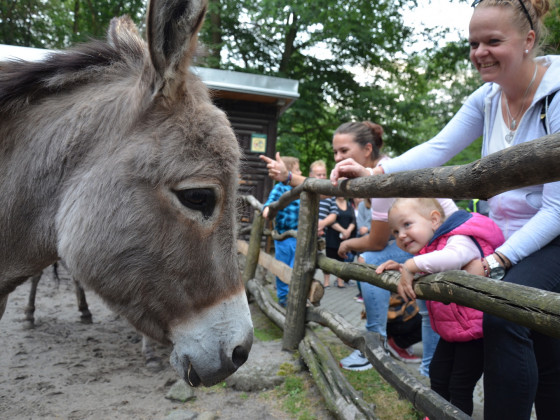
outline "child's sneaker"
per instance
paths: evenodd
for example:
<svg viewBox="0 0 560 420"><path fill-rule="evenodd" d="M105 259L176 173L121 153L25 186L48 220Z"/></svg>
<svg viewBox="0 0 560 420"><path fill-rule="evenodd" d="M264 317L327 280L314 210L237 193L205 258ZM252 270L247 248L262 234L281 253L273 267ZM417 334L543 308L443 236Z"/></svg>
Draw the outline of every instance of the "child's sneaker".
<svg viewBox="0 0 560 420"><path fill-rule="evenodd" d="M385 349L389 351L391 355L392 355L397 359L403 362L408 363L420 363L422 359L412 353L409 349L405 349L398 346L395 342L391 336L384 342Z"/></svg>
<svg viewBox="0 0 560 420"><path fill-rule="evenodd" d="M372 366L368 359L358 350L355 350L351 355L345 358L340 361L340 365L343 369L355 371L361 371L368 370L372 368Z"/></svg>

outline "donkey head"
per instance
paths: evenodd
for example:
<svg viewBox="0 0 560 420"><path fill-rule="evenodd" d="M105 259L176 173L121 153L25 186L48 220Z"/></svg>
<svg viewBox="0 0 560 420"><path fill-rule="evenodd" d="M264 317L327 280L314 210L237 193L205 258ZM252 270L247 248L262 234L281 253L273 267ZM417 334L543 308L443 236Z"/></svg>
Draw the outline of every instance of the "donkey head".
<svg viewBox="0 0 560 420"><path fill-rule="evenodd" d="M224 113L212 104L205 85L190 72L188 67L196 45L196 36L206 11L206 0L151 0L149 7L147 24L148 46L140 39L134 26L128 18L114 19L109 30L108 43L122 53L122 63L114 64L114 90L120 104L120 110L104 108L106 118L98 128L104 134L108 123L119 135L106 134L106 139L93 148L66 188L57 218L58 252L76 277L99 293L118 313L122 314L142 332L159 341L173 343L172 365L192 385L213 385L234 372L247 358L252 342L252 324L244 288L239 275L235 240L236 224L236 200L240 151L236 138Z"/></svg>

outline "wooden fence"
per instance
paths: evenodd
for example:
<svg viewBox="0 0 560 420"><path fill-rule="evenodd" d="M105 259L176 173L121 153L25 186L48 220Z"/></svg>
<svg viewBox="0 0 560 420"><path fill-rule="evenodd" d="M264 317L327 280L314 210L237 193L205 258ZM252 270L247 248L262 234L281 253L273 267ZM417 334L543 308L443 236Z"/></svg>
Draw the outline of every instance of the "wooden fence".
<svg viewBox="0 0 560 420"><path fill-rule="evenodd" d="M280 266L266 262L260 247L265 222L261 214L262 205L253 198L246 199L255 209L249 244L240 243L239 248L247 254L243 275L246 286L261 308L284 332L282 345L285 350L299 349L330 409L340 419L376 419L374 409L366 404L347 382L338 367L338 363L305 323L312 321L328 327L346 344L360 350L387 381L416 408L431 418L444 419L464 419L471 418L425 386L391 359L383 348L381 337L375 333L359 331L338 315L321 308L306 305L314 273L317 267L346 280L352 279L372 284L395 292L399 276L398 272L375 273L375 267L364 264L339 262L316 252L319 195L354 197L446 197L456 199L487 198L511 189L560 180L560 134L554 134L498 152L467 165L435 168L346 180L335 187L327 180L309 179L282 197L270 206L271 217L295 199L300 198L299 228L297 234L297 246L286 311L275 304L270 295L255 278L257 264L263 265L281 277L287 277L291 271L281 273ZM510 284L458 271L421 276L415 283L414 289L418 298L462 304L516 322L548 335L560 338L560 295L529 287Z"/></svg>

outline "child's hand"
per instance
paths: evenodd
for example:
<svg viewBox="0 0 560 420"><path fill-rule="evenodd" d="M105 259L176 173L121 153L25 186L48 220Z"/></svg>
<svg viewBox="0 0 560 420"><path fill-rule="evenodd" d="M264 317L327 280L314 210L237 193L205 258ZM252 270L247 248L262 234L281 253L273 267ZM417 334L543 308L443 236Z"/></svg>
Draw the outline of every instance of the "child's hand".
<svg viewBox="0 0 560 420"><path fill-rule="evenodd" d="M383 271L392 270L400 270L401 266L402 265L392 260L389 260L379 265L376 269L376 273L380 275Z"/></svg>
<svg viewBox="0 0 560 420"><path fill-rule="evenodd" d="M397 286L397 292L405 301L417 299L413 288L414 274L409 271L404 264L403 264L400 270L401 274L400 280Z"/></svg>
<svg viewBox="0 0 560 420"><path fill-rule="evenodd" d="M266 219L268 219L269 212L269 208L268 206L264 208L262 212L262 216Z"/></svg>

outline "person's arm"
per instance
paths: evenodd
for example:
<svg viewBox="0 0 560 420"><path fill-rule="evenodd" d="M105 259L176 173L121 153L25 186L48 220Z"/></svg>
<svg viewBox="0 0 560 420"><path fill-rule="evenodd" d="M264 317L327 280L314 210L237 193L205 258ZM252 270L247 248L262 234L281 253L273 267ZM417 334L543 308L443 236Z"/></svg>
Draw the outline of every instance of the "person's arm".
<svg viewBox="0 0 560 420"><path fill-rule="evenodd" d="M326 227L330 226L334 223L335 223L337 216L338 215L334 213L330 213L328 216L321 220L319 220L318 225L319 230L323 229Z"/></svg>
<svg viewBox="0 0 560 420"><path fill-rule="evenodd" d="M269 177L279 182L286 183L290 177L289 175L290 173L281 159L280 153L278 151L276 154L276 158L272 159L264 155L260 155L259 158L267 164L267 168L269 173ZM307 178L301 175L297 175L292 173L290 181L288 185L293 187L302 184L305 180Z"/></svg>
<svg viewBox="0 0 560 420"><path fill-rule="evenodd" d="M463 235L454 235L449 238L446 245L443 249L431 252L426 254L414 256L403 263L400 271L401 277L397 289L399 294L405 299L415 299L416 297L413 287L414 274L421 272L430 273L461 269L474 259L480 259L481 257L479 249L470 237Z"/></svg>
<svg viewBox="0 0 560 420"><path fill-rule="evenodd" d="M343 233L345 229L337 222L334 223L329 226L334 230L340 233Z"/></svg>
<svg viewBox="0 0 560 420"><path fill-rule="evenodd" d="M369 232L369 228L371 223L371 213L369 209L365 205L363 200L358 206L358 215L356 220L356 224L358 229L357 235L362 236Z"/></svg>
<svg viewBox="0 0 560 420"><path fill-rule="evenodd" d="M485 84L468 97L465 103L446 126L434 138L415 147L397 157L382 163L381 166L371 169L365 168L351 159L347 159L338 163L331 173L330 180L335 186L341 177L350 178L361 176L387 174L402 171L441 166L467 147L483 133L484 121L484 98L489 94L490 84Z"/></svg>
<svg viewBox="0 0 560 420"><path fill-rule="evenodd" d="M268 219L269 212L269 208L268 206L279 199L281 195L278 185L275 185L272 189L266 201L263 206L262 215L265 219Z"/></svg>
<svg viewBox="0 0 560 420"><path fill-rule="evenodd" d="M542 202L541 207L535 215L517 231L510 236L503 245L495 249L501 256L506 258L511 264L515 264L543 247L560 235L560 182L554 182L543 185Z"/></svg>
<svg viewBox="0 0 560 420"><path fill-rule="evenodd" d="M473 240L469 236L463 235L452 235L448 240L446 245L443 249L431 252L426 254L414 256L413 259L418 270L418 272L435 273L453 270L460 270L474 259L481 259L480 251Z"/></svg>
<svg viewBox="0 0 560 420"><path fill-rule="evenodd" d="M470 95L468 99L447 125L433 138L413 148L399 156L381 164L383 172L387 174L396 172L441 166L468 146L482 135L484 126L484 100L490 92L490 84L485 84ZM382 169L376 169L374 174L378 173Z"/></svg>
<svg viewBox="0 0 560 420"><path fill-rule="evenodd" d="M365 251L379 251L384 249L387 245L390 235L389 223L382 221L372 220L369 234L358 238L353 238L343 241L340 245L338 253L343 258L348 252L355 251L357 254Z"/></svg>
<svg viewBox="0 0 560 420"><path fill-rule="evenodd" d="M354 223L350 223L350 224L345 230L343 233L343 238L341 239L347 239L351 237L352 233L356 226Z"/></svg>

